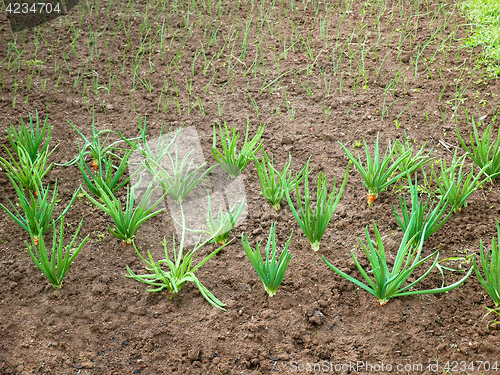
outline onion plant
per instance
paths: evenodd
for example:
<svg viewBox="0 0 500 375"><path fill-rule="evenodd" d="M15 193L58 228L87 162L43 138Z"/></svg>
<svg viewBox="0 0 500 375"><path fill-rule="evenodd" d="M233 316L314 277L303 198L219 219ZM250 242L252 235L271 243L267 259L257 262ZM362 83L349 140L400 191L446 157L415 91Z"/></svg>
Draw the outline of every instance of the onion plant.
<svg viewBox="0 0 500 375"><path fill-rule="evenodd" d="M466 207L466 201L471 194L490 178L489 176L480 181L481 176L489 165L484 166L478 174L474 177L472 165L471 170L467 175L463 173L463 169L464 165L462 163L466 155L464 155L457 159L457 151L455 151L452 163L448 169L445 159L440 161L440 177L438 178L435 173L433 167L431 170L440 193L447 196L447 200L451 206L454 212L460 212L465 205Z"/></svg>
<svg viewBox="0 0 500 375"><path fill-rule="evenodd" d="M140 152L144 158L147 168L153 169L162 162L169 153L177 138L182 130L182 127L178 129L172 134L172 126L165 135L163 131L164 127L162 122L159 136L158 137L158 142L155 147L152 147L148 141L146 133L147 127L147 120L145 116L142 123L139 115L139 129L141 134L138 143L132 143L131 140L125 137L120 133L120 135L125 142ZM153 165L149 164L150 160Z"/></svg>
<svg viewBox="0 0 500 375"><path fill-rule="evenodd" d="M101 190L100 197L104 203L101 203L92 197L84 190L83 191L89 200L104 212L110 216L114 223L114 228L107 226L112 235L122 240L123 246L131 244L139 227L147 220L165 210L165 208L152 212L163 200L165 195L161 196L156 202L150 205L151 197L154 191L153 185L150 183L136 208L134 210L134 191L136 186L140 184L141 180L139 180L138 184L131 188L127 185L126 205L124 209L119 199L118 200L107 186L97 186Z"/></svg>
<svg viewBox="0 0 500 375"><path fill-rule="evenodd" d="M9 156L9 160L0 157L0 165L5 169L8 176L9 176L23 187L29 191L34 192L35 196L37 193L37 187L41 186L43 177L50 171L54 163L52 163L47 166L48 158L56 148L49 152L47 148L44 153L38 155L34 161L32 161L27 151L22 145L18 144L17 148L19 159L18 163L10 151L4 146Z"/></svg>
<svg viewBox="0 0 500 375"><path fill-rule="evenodd" d="M133 176L139 172L139 169L133 174L124 179L120 182L121 178L127 169L129 157L133 150L133 148L127 151L117 167L113 165L113 156L109 154L104 156L101 163L99 164L96 176L85 161L85 155L81 150L78 166L82 174L83 180L89 191L99 198L101 198L101 193L105 191L103 186L107 186L112 193L113 193L128 183Z"/></svg>
<svg viewBox="0 0 500 375"><path fill-rule="evenodd" d="M410 290L429 275L429 274L437 265L439 257L439 249L428 256L421 258L422 247L424 240L424 236L420 236L420 241L415 249L413 244L415 236L411 238L417 218L416 214L411 219L405 232L398 251L394 260L392 270L390 271L387 263L386 256L382 239L375 223L373 225L376 241L372 241L366 226L366 238L368 247L358 238L371 266L371 271L365 271L358 261L352 250L351 254L356 266L366 282L366 284L341 271L330 263L329 263L323 255L323 260L328 267L341 276L377 297L380 304L384 305L392 298L409 295L420 294L434 294L447 292L461 285L470 275L472 271L472 267L464 277L453 284L440 288L424 290ZM403 286L417 268L429 260L433 260L431 266L419 277L414 281ZM373 279L367 274L373 273ZM423 232L428 231L424 226Z"/></svg>
<svg viewBox="0 0 500 375"><path fill-rule="evenodd" d="M456 128L456 133L461 144L467 154L478 167L484 170L485 175L492 180L500 175L500 132L498 132L496 141L492 141L491 137L492 129L492 125L490 124L483 133L482 138L480 140L474 120L472 120L472 123L474 131L474 139L472 132L470 135L470 150Z"/></svg>
<svg viewBox="0 0 500 375"><path fill-rule="evenodd" d="M192 151L185 155L179 163L177 145L175 145L175 159L167 152L172 168L168 171L159 163L155 160L146 158L145 164L152 175L157 175L165 193L173 198L176 203L180 204L190 192L203 182L213 167L208 168L204 171L201 170L205 168L207 163L204 163L198 166L194 165L191 157ZM186 163L190 160L190 164L186 167Z"/></svg>
<svg viewBox="0 0 500 375"><path fill-rule="evenodd" d="M58 188L56 179L51 201L49 201L49 184L46 189L36 187L38 193L36 199L32 192L29 192L30 198L28 199L23 191L10 176L8 176L17 194L20 203L15 205L12 201L8 200L12 210L11 211L1 203L0 206L18 225L29 233L33 238L35 245L38 245L39 237L49 230L48 229L62 219L72 205L80 189L76 190L67 207L56 219L52 220L54 210L57 200ZM19 204L22 208L22 212L16 208Z"/></svg>
<svg viewBox="0 0 500 375"><path fill-rule="evenodd" d="M226 212L221 208L217 213L217 217L214 218L211 205L210 195L207 190L208 207L207 210L206 224L205 229L197 230L185 229L192 233L207 234L213 239L210 241L223 245L228 240L230 232L235 226L245 207L245 197L238 205L238 201ZM178 225L181 225L177 222Z"/></svg>
<svg viewBox="0 0 500 375"><path fill-rule="evenodd" d="M75 158L64 164L61 165L68 166L75 164L81 157L81 155L91 155L93 160L92 163L93 170L99 169L99 165L107 154L111 154L118 158L120 157L113 152L120 150L116 145L124 140L119 140L106 145L110 135L117 133L108 129L97 131L95 125L95 117L93 111L92 120L92 136L90 140L81 133L72 123L68 122L73 128L83 139L84 143L79 154ZM100 138L104 137L104 139Z"/></svg>
<svg viewBox="0 0 500 375"><path fill-rule="evenodd" d="M412 153L412 149L407 150L398 156L393 162L392 157L397 147L388 145L386 152L382 160L380 159L379 144L379 136L377 135L374 150L374 157L372 158L369 152L366 141L363 139L367 160L365 169L358 153L358 160L350 152L342 143L339 143L349 158L354 164L361 174L363 179L362 184L368 189L367 198L368 204L373 203L378 196L379 193L385 191L385 189L406 174L406 170L398 174L393 173Z"/></svg>
<svg viewBox="0 0 500 375"><path fill-rule="evenodd" d="M415 155L413 155L413 147L410 143L407 136L406 131L404 134L404 143L397 140L395 142L395 150L394 155L396 159L400 156L406 154L410 149L411 151L401 162L398 166L398 170L404 173L408 172L411 177L417 169L422 167L433 159L430 156L431 152L424 154L424 150L425 144L419 149Z"/></svg>
<svg viewBox="0 0 500 375"><path fill-rule="evenodd" d="M298 183L302 180L304 169L294 177L289 169L291 164L291 157L285 165L282 171L278 172L274 167L273 161L269 159L264 150L263 151L263 157L261 161L255 159L255 164L259 178L261 183L262 193L266 199L270 202L273 208L278 211L280 210L281 203L285 195L285 190L294 189L297 183Z"/></svg>
<svg viewBox="0 0 500 375"><path fill-rule="evenodd" d="M12 124L7 133L7 137L12 147L16 153L21 154L19 147L22 147L28 155L32 162L35 162L40 154L44 154L48 149L51 137L52 128L48 123L48 115L46 118L40 130L40 120L38 115L38 111L36 111L36 126L35 128L30 112L29 117L29 128L24 122L21 117L21 124L17 132ZM45 136L45 142L43 140Z"/></svg>
<svg viewBox="0 0 500 375"><path fill-rule="evenodd" d="M482 240L480 242L480 257L481 267L484 274L484 278L481 274L475 256L473 259L473 267L478 278L481 284L492 299L496 307L500 307L500 251L499 247L500 243L500 228L497 220L496 220L498 243L493 236L492 241L492 249L484 251Z"/></svg>
<svg viewBox="0 0 500 375"><path fill-rule="evenodd" d="M215 159L220 165L231 177L235 177L241 174L246 165L252 160L256 159L255 154L262 145L262 142L258 144L258 143L262 136L265 127L261 124L255 136L249 142L248 137L249 125L247 119L247 128L244 143L239 154L237 151L237 142L239 134L234 127L231 132L229 131L226 123L224 123L225 127L225 131L224 135L222 129L219 123L219 132L221 140L222 152L217 149L217 138L215 125L213 129L213 141L212 152Z"/></svg>
<svg viewBox="0 0 500 375"><path fill-rule="evenodd" d="M140 275L134 273L127 265L128 277L154 287L147 292L157 292L167 288L171 298L180 291L186 282L191 282L195 285L206 300L213 306L226 311L224 308L225 304L216 298L200 281L195 274L196 271L222 249L230 243L229 242L219 247L203 259L193 267L193 260L195 253L212 239L213 237L202 242L200 237L194 247L185 254L184 244L186 231L184 214L182 208L182 204L180 206L182 221L182 231L181 240L177 250L176 247L175 234L173 237L173 260L169 257L166 240L164 240L165 259L155 262L148 248L148 257L149 261L144 258L137 248L135 242L133 244L136 252L143 262L146 263L146 269L153 273ZM168 267L168 271L162 268L165 263Z"/></svg>
<svg viewBox="0 0 500 375"><path fill-rule="evenodd" d="M298 205L298 213L293 204L289 192L285 190L286 197L293 214L304 233L309 240L314 251L318 251L322 237L333 215L344 190L348 176L350 164L348 165L342 185L336 197L335 196L336 181L334 179L334 184L332 192L328 196L326 178L321 171L318 178L318 185L316 193L316 206L312 209L311 195L308 184L309 176L309 160L306 164L304 172L304 204L301 200L299 190L299 184L296 184L295 188Z"/></svg>
<svg viewBox="0 0 500 375"><path fill-rule="evenodd" d="M67 271L87 240L89 235L85 237L78 247L72 247L75 241L81 228L84 219L82 219L72 240L67 247L63 247L64 229L64 217L61 220L59 239L59 243L57 243L56 231L54 228L53 239L49 259L49 250L42 236L39 237L39 243L38 248L33 239L33 247L26 241L28 251L32 259L35 264L49 280L54 288L59 289L63 287L62 281Z"/></svg>
<svg viewBox="0 0 500 375"><path fill-rule="evenodd" d="M270 234L268 240L265 250L266 255L265 260L262 258L260 250L260 241L257 242L255 250L250 247L247 236L246 235L242 236L242 244L245 251L256 272L263 284L266 291L270 297L275 295L284 278L285 273L292 258L292 254L289 252L288 248L293 235L293 231L286 243L278 259L277 256L275 234L275 222L271 226Z"/></svg>
<svg viewBox="0 0 500 375"><path fill-rule="evenodd" d="M393 204L392 209L397 222L403 232L409 231L409 238L412 246L416 248L419 244L422 237L425 242L432 234L438 231L454 212L450 211L445 217L445 211L448 206L447 195L442 195L439 200L436 206L433 207L430 196L425 204L419 200L417 176L415 174L415 185L412 184L411 179L408 175L409 188L411 199L411 211L409 212L407 206L405 197L398 196L401 210L401 217L397 212ZM413 217L415 217L414 225L410 227Z"/></svg>

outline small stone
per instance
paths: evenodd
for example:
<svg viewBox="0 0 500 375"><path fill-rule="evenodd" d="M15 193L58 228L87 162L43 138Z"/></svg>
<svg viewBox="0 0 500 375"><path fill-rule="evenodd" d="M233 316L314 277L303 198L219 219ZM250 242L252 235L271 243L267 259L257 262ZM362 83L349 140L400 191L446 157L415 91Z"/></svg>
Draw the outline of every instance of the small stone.
<svg viewBox="0 0 500 375"><path fill-rule="evenodd" d="M221 358L217 357L213 359L213 363L214 365L218 365L220 361L220 359Z"/></svg>
<svg viewBox="0 0 500 375"><path fill-rule="evenodd" d="M252 235L258 235L262 233L262 228L259 227L255 229L252 233Z"/></svg>
<svg viewBox="0 0 500 375"><path fill-rule="evenodd" d="M110 103L106 104L106 109L108 110L112 110L114 109L114 105L112 104L108 104Z"/></svg>
<svg viewBox="0 0 500 375"><path fill-rule="evenodd" d="M294 138L291 136L286 135L286 136L283 137L281 143L283 144L290 145L288 144L293 144L294 142Z"/></svg>

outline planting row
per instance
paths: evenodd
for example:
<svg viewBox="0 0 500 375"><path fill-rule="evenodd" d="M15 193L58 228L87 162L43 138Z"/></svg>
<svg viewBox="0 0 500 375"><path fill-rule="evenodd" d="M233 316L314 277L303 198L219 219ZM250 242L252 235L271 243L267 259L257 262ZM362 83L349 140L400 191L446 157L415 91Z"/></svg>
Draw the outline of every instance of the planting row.
<svg viewBox="0 0 500 375"><path fill-rule="evenodd" d="M151 293L165 289L172 295L179 292L186 282L193 282L208 302L224 310L225 305L210 292L195 275L197 270L231 242L229 235L243 211L245 201L237 203L226 212L221 209L213 216L209 192L205 228L187 228L183 204L188 195L203 182L214 167L193 163L192 151L180 158L176 141L183 129L162 131L156 145L148 141L146 120L139 119L140 137L129 139L111 130L96 131L94 118L92 122L92 137L88 139L72 125L83 141L77 156L63 166L76 164L81 172L85 187L75 191L68 205L59 216L54 217L58 189L56 181L50 198L50 185L44 186L43 179L54 165L47 160L56 148L50 149L51 129L47 117L42 124L37 113L36 121L22 122L18 130L11 125L7 135L12 151L7 146L8 159L0 158L0 162L17 194L17 203L9 200L10 208L0 205L9 217L29 233L32 243L26 242L27 249L33 261L55 288L61 288L64 275L88 239L88 234L79 244L75 244L83 219L68 246L64 247L64 218L80 190L98 208L110 216L114 226L108 230L125 245L132 245L150 273L137 275L127 266L128 277L149 285ZM474 255L472 268L454 284L426 290L416 290L417 284L438 267L439 249L426 256L422 255L423 243L441 227L453 213L461 210L469 196L484 183L491 182L500 174L500 136L492 140L492 126L488 126L480 138L475 124L469 147L457 132L465 153L461 158L455 153L450 166L443 160L436 160L422 147L416 151L405 135L404 142L397 141L381 155L378 136L371 154L365 141L366 160L356 157L345 145L340 144L349 159L342 185L336 192L336 182L328 193L326 177L320 171L316 190L309 188L309 179L313 169L308 160L298 174L291 171L291 158L280 172L263 149L261 139L265 128L262 124L250 140L248 123L242 147L238 147L239 131L220 124L214 128L212 153L219 166L228 174L227 179L239 176L250 162L254 162L261 183L262 193L275 210L279 210L285 198L296 220L315 252L319 249L323 235L333 216L346 185L351 164L357 168L367 189L368 204L373 204L379 194L398 181L403 182L401 189L408 190L411 200L409 209L404 195L399 198L399 210L393 206L396 221L404 234L390 271L379 230L373 222L374 240L366 227L366 242L359 241L370 263L370 270L362 268L353 252L352 258L362 276L359 280L339 270L323 256L324 263L338 274L374 295L382 305L397 296L448 292L462 284L474 270L479 280L496 305L500 305L500 256L497 242L493 239L491 250L480 245L481 273ZM180 211L181 238L174 239L170 254L164 239L165 258L156 262L148 250L146 256L137 247L133 239L140 226L147 220L165 210L159 207L167 194L174 200ZM242 235L242 246L269 295L275 296L293 256L289 250L293 232L279 252L275 236L276 224L272 224L263 257L259 241L252 247L247 236ZM131 179L141 172L147 172L151 178L140 198L136 199L137 184L130 186ZM196 252L210 242L217 242L217 248L197 264L193 263ZM139 169L125 176L133 150L142 156ZM186 232L203 233L191 249L186 249ZM475 176L472 166L467 174L464 170L464 161L468 156L480 170ZM114 195L126 186L125 205ZM157 181L162 195L153 199ZM48 245L47 233L51 228L53 232L52 244ZM415 271L419 276L412 282L406 282ZM119 136L119 141L109 142L109 136ZM428 195L427 201L420 198L423 192ZM496 224L500 243L500 227ZM60 223L59 235L55 228Z"/></svg>

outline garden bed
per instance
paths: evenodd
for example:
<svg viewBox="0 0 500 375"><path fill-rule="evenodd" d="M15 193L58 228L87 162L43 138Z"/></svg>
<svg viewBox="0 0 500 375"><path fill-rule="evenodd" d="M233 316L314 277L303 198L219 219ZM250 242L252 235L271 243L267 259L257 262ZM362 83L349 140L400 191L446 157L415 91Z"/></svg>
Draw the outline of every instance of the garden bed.
<svg viewBox="0 0 500 375"><path fill-rule="evenodd" d="M67 15L34 29L15 34L16 42L3 12L0 50L2 87L0 105L3 140L9 123L16 127L36 110L53 125L51 146L59 145L50 159L61 164L74 158L82 141L68 121L89 138L94 106L96 129L120 131L128 138L139 137L138 115L147 116L149 137L159 136L161 126L195 126L206 161L216 164L212 156L213 126L220 121L239 129L241 142L248 122L251 138L264 123L263 147L281 170L291 154L293 172L299 172L309 158L315 175L322 170L331 191L335 177L339 188L349 161L338 141L364 158L363 138L371 149L378 134L384 151L388 142L403 141L405 131L415 148L423 146L437 159L451 160L456 146L463 153L454 128L466 139L472 130L472 117L487 124L495 121L500 83L474 64L479 49L470 50L461 45L469 30L455 3L448 1L429 3L422 1L313 2L291 1L249 1L196 2L182 1L156 2L81 3ZM376 298L334 273L322 262L321 255L343 271L360 278L350 252L354 251L363 266L369 266L357 238L364 240L365 227L377 223L389 255L396 252L402 237L391 208L398 205L397 182L368 207L360 173L351 165L347 186L317 252L313 252L285 200L278 212L260 195L261 185L253 162L242 172L248 212L245 220L230 233L235 239L197 272L198 279L226 305L227 313L210 305L190 283L171 299L166 292L148 293L144 284L124 277L127 265L136 272L144 272L144 265L131 246L125 246L107 231L112 220L80 194L65 218L67 237L71 237L84 217L79 239L89 238L57 291L33 264L26 249L28 234L3 213L0 222L0 374L240 374L297 373L299 364L391 364L393 373L437 373L429 363L459 374L495 373L480 366L481 361L500 362L500 335L485 308L494 306L474 274L460 287L444 294L400 297L381 307ZM486 183L468 199L468 204L424 244L424 256L440 249L440 259L466 256L478 252L480 239L489 249L500 207L499 183ZM242 247L241 232L251 236L251 242L265 240L274 221L280 246L294 231L289 250L294 254L282 285L274 297L268 297ZM164 235L170 244L175 227L167 212L144 222L135 239L138 249L151 249L157 260L162 256ZM80 171L76 166L55 166L44 179L44 184L60 184L58 211L67 206L75 190L83 183ZM0 203L7 205L16 195L4 171L0 175ZM442 286L443 276L435 270L417 287L424 289ZM463 273L444 271L444 282L449 284L463 277ZM472 261L446 262L450 268L469 270ZM210 243L198 255L207 255L217 248ZM422 371L404 365L423 365Z"/></svg>

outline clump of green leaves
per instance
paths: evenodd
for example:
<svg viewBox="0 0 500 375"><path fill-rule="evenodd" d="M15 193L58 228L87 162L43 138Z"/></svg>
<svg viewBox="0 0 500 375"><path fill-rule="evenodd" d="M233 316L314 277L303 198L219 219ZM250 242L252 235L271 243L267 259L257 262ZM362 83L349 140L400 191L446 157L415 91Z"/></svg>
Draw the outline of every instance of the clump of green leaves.
<svg viewBox="0 0 500 375"><path fill-rule="evenodd" d="M368 247L362 241L358 239L369 261L371 270L367 271L360 265L353 251L351 252L354 263L365 280L366 284L341 271L330 263L329 263L323 255L323 260L328 267L341 276L377 297L378 301L382 305L386 304L390 299L401 296L419 294L433 294L447 292L461 285L470 275L472 271L472 267L462 279L451 285L439 288L426 290L409 290L425 278L437 266L439 255L439 250L421 259L421 253L424 240L424 236L421 236L420 241L416 249L412 245L415 236L410 239L410 234L414 232L414 227L417 217L413 215L403 237L391 271L389 269L382 239L375 223L373 225L376 241L372 241L368 231L368 225L366 228L366 240ZM432 258L434 258L433 262L424 274L408 284L403 286L408 279L416 269ZM372 272L373 280L368 274Z"/></svg>
<svg viewBox="0 0 500 375"><path fill-rule="evenodd" d="M271 204L276 211L280 210L281 203L285 195L286 190L294 189L297 183L301 181L303 177L303 173L304 169L294 177L289 169L291 164L291 157L285 165L282 171L278 172L275 168L272 160L270 160L263 149L263 157L259 163L259 160L255 160L255 164L260 181L263 195Z"/></svg>
<svg viewBox="0 0 500 375"><path fill-rule="evenodd" d="M165 210L164 208L154 212L152 211L164 200L164 195L154 203L150 205L151 197L154 191L152 183L149 185L136 208L134 210L134 196L135 186L131 188L127 187L126 207L122 210L122 205L119 199L118 200L107 186L102 187L98 186L101 191L100 197L104 203L101 203L88 194L84 189L83 192L91 202L104 212L110 216L116 226L112 229L108 226L110 233L114 236L122 240L123 246L131 244L139 227L147 220ZM140 180L136 186L140 184Z"/></svg>
<svg viewBox="0 0 500 375"><path fill-rule="evenodd" d="M484 250L482 240L480 242L480 257L481 267L484 274L484 278L481 274L476 261L476 257L473 258L473 268L481 284L487 293L492 299L496 307L500 307L500 251L499 247L500 241L500 227L496 219L497 234L498 236L498 243L493 236L491 250Z"/></svg>
<svg viewBox="0 0 500 375"><path fill-rule="evenodd" d="M9 176L9 178L17 194L22 211L21 213L12 201L8 200L13 211L11 211L1 203L0 206L16 223L24 229L34 238L35 244L38 244L39 237L49 230L48 229L62 219L73 203L80 189L77 189L65 210L54 220L51 222L55 206L57 203L58 186L56 180L51 200L49 201L49 184L46 189L36 187L38 193L36 199L32 192L29 192L29 200L26 196L22 189L17 185L13 179Z"/></svg>
<svg viewBox="0 0 500 375"><path fill-rule="evenodd" d="M49 259L49 252L45 243L43 236L40 235L38 248L33 238L33 247L26 241L28 251L32 259L35 264L49 280L54 288L59 289L63 286L62 281L66 273L69 269L72 263L82 248L88 238L88 234L83 240L78 247L74 248L73 245L77 237L83 223L83 218L69 246L63 248L64 226L64 219L62 217L60 231L59 242L57 245L56 230L54 229L52 246Z"/></svg>
<svg viewBox="0 0 500 375"><path fill-rule="evenodd" d="M225 129L225 134L223 131L219 123L219 133L221 140L222 152L217 149L217 138L215 125L213 129L213 141L212 152L215 159L226 172L232 177L239 176L249 162L256 159L255 155L258 150L262 146L262 142L258 143L262 136L265 127L261 124L255 136L250 140L248 141L249 121L247 118L247 126L245 138L243 146L240 152L237 151L237 143L239 135L235 128L231 128L231 133L229 130L226 123L224 121Z"/></svg>
<svg viewBox="0 0 500 375"><path fill-rule="evenodd" d="M436 206L433 207L430 196L425 203L419 200L418 191L418 182L417 175L415 175L415 184L413 185L410 178L408 178L411 201L411 210L409 213L405 197L399 196L399 200L401 212L401 217L397 212L393 204L392 208L397 222L403 232L409 231L409 238L412 246L417 247L421 241L421 237L425 241L433 234L440 229L449 218L454 211L450 211L445 217L445 212L448 204L446 195L441 196ZM409 226L415 216L414 225L411 227Z"/></svg>
<svg viewBox="0 0 500 375"><path fill-rule="evenodd" d="M333 215L344 190L347 180L349 171L350 163L347 168L343 183L336 197L335 192L336 184L335 179L332 192L328 196L327 183L326 178L321 171L318 177L318 184L316 194L316 204L313 210L313 205L311 201L311 194L308 183L309 177L309 163L307 161L304 172L304 203L302 203L301 197L299 191L299 184L296 184L295 190L298 207L298 213L293 204L288 190L285 190L287 200L294 216L306 236L309 240L314 251L318 251L322 237Z"/></svg>
<svg viewBox="0 0 500 375"><path fill-rule="evenodd" d="M491 138L492 128L491 123L484 131L481 139L480 140L474 119L472 119L472 123L474 131L474 139L472 132L470 135L470 150L456 128L456 133L459 140L466 153L479 168L484 169L484 172L487 177L492 180L500 175L500 133L499 131L496 140L492 142Z"/></svg>
<svg viewBox="0 0 500 375"><path fill-rule="evenodd" d="M124 179L120 182L121 177L123 176L127 169L129 157L133 150L133 148L125 153L118 166L113 165L113 159L117 159L113 155L109 154L104 156L98 166L97 174L93 174L93 169L89 168L85 160L84 152L80 152L80 156L78 166L82 174L83 180L89 191L99 198L101 198L101 194L106 191L105 186L113 193L115 192L127 184L130 180L138 171Z"/></svg>
<svg viewBox="0 0 500 375"><path fill-rule="evenodd" d="M38 115L38 111L36 111L36 128L32 119L31 112L29 115L29 128L24 122L21 117L21 124L17 132L12 124L10 128L7 132L7 137L13 149L17 154L21 154L20 147L27 153L31 161L35 162L40 154L44 154L48 149L51 137L52 128L48 123L48 115L46 118L40 130L40 120Z"/></svg>
<svg viewBox="0 0 500 375"><path fill-rule="evenodd" d="M466 155L464 155L457 160L457 152L456 150L450 167L448 168L445 160L440 160L440 176L438 179L432 167L432 171L437 187L442 195L447 197L447 200L454 212L460 212L466 204L466 201L470 195L484 183L489 177L485 178L480 182L480 178L489 164L487 165L474 177L472 165L470 173L466 174L462 171L464 166L462 163Z"/></svg>
<svg viewBox="0 0 500 375"><path fill-rule="evenodd" d="M293 235L293 231L286 243L278 259L277 256L275 234L275 222L271 226L270 234L265 249L266 256L263 260L260 250L260 241L257 241L255 251L250 246L246 235L242 236L242 243L244 250L263 284L266 291L270 297L275 295L284 278L285 273L292 258L292 254L289 252L288 248Z"/></svg>
<svg viewBox="0 0 500 375"><path fill-rule="evenodd" d="M425 143L413 156L413 147L408 139L406 132L404 134L404 143L398 140L395 141L395 150L394 155L396 160L402 155L407 155L401 162L398 166L398 170L404 173L408 172L410 176L418 169L422 167L433 159L430 156L431 152L425 154L424 151Z"/></svg>
<svg viewBox="0 0 500 375"><path fill-rule="evenodd" d="M68 122L73 128L82 138L84 142L79 154L73 159L62 165L67 166L75 164L82 156L91 155L93 160L92 165L94 170L98 169L101 162L108 154L111 154L118 158L120 157L114 152L122 149L115 146L119 143L124 141L123 140L119 140L106 145L106 143L111 135L117 133L108 129L97 131L96 129L94 112L93 112L91 128L92 126L92 137L89 139L75 127L72 123Z"/></svg>
<svg viewBox="0 0 500 375"><path fill-rule="evenodd" d="M157 175L165 193L173 198L176 203L180 204L190 192L206 179L207 175L211 171L213 167L207 168L203 171L207 163L204 163L198 166L193 165L193 160L191 156L192 152L187 153L179 163L177 145L175 145L175 159L167 152L172 168L168 171L158 162L153 159L147 159L145 163L151 174ZM188 166L186 163L190 161Z"/></svg>
<svg viewBox="0 0 500 375"><path fill-rule="evenodd" d="M51 151L47 149L42 153L38 155L34 161L32 161L30 156L26 150L22 145L18 144L17 149L19 160L18 162L11 152L6 147L6 150L9 155L9 160L0 157L0 165L5 169L8 176L18 183L24 188L36 194L37 188L41 186L43 177L50 171L54 163L52 163L47 166L48 158L56 148Z"/></svg>
<svg viewBox="0 0 500 375"><path fill-rule="evenodd" d="M398 174L394 173L397 168L412 155L412 149L407 150L399 155L393 162L392 157L396 150L396 146L389 145L381 161L379 147L379 136L377 135L374 148L374 158L370 155L366 141L363 139L367 159L365 167L361 161L359 154L357 160L343 144L339 142L346 154L356 167L361 174L363 179L362 183L368 190L368 203L370 204L377 198L379 193L385 191L386 188L401 178L407 171L405 170Z"/></svg>
<svg viewBox="0 0 500 375"><path fill-rule="evenodd" d="M155 262L148 249L148 262L141 254L134 243L134 247L138 255L146 265L146 269L153 273L140 275L134 273L127 265L128 277L144 283L153 287L153 289L148 289L148 292L157 292L166 289L171 294L170 299L175 294L179 293L183 286L187 282L191 282L195 285L206 300L213 306L226 311L224 308L225 304L216 298L200 281L195 274L196 271L222 249L231 242L221 246L200 261L197 265L193 267L193 257L197 251L212 239L212 237L201 243L200 238L192 249L185 254L184 242L186 229L185 224L185 217L182 209L182 205L180 205L182 221L182 231L181 240L177 251L175 237L173 235L173 260L170 259L165 238L164 241L165 259ZM168 271L162 268L165 263L168 267Z"/></svg>

